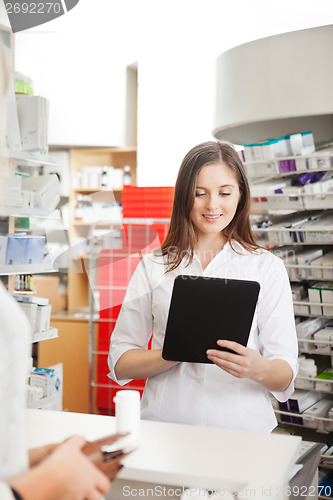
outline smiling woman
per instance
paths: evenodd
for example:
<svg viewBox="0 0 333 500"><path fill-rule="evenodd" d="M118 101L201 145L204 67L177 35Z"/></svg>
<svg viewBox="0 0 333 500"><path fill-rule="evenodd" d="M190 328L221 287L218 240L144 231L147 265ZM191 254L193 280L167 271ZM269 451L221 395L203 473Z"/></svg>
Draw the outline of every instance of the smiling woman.
<svg viewBox="0 0 333 500"><path fill-rule="evenodd" d="M148 378L142 399L142 417L149 419L239 429L270 432L277 424L269 397L269 391L280 401L286 401L293 392L293 380L297 372L297 343L290 286L287 273L281 260L256 244L249 221L250 191L243 165L236 151L230 144L210 141L194 147L184 158L177 178L170 227L166 238L161 247L143 258L132 277L111 339L109 359L110 377L122 386L132 379ZM161 357L170 303L175 277L183 275L258 281L260 291L247 346L225 340L223 316L215 326L220 339L206 351L209 363L191 363L168 361ZM222 346L235 352L218 351L217 346ZM153 332L152 349L146 350Z"/></svg>

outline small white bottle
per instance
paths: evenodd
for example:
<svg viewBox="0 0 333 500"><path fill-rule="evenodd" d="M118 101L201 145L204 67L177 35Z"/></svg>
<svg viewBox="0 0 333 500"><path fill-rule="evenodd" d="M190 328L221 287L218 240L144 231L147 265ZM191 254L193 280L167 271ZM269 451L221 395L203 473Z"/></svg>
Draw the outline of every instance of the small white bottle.
<svg viewBox="0 0 333 500"><path fill-rule="evenodd" d="M129 165L125 165L123 169L124 172L123 177L123 185L131 185L132 180L131 177L131 172L130 174L131 167Z"/></svg>
<svg viewBox="0 0 333 500"><path fill-rule="evenodd" d="M140 433L140 395L139 391L131 390L119 390L113 400L115 403L115 407L116 427L117 433L130 433L134 440L138 440Z"/></svg>

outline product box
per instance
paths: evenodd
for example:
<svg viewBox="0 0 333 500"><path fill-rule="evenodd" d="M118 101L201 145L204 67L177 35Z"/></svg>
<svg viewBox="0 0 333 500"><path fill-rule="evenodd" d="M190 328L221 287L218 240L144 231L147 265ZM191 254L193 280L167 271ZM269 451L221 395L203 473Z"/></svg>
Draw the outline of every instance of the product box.
<svg viewBox="0 0 333 500"><path fill-rule="evenodd" d="M252 148L252 144L245 144L244 147L244 152L245 162L249 162L254 161L254 158Z"/></svg>
<svg viewBox="0 0 333 500"><path fill-rule="evenodd" d="M281 157L288 156L292 154L289 136L284 136L277 139L278 141L278 156Z"/></svg>
<svg viewBox="0 0 333 500"><path fill-rule="evenodd" d="M291 287L292 297L293 301L299 301L307 297L307 293L303 285L297 284L292 284Z"/></svg>
<svg viewBox="0 0 333 500"><path fill-rule="evenodd" d="M326 316L333 316L333 283L328 282L324 282L323 284L322 282L321 297L321 301L325 304L332 304L332 306L323 305L323 314Z"/></svg>
<svg viewBox="0 0 333 500"><path fill-rule="evenodd" d="M311 267L309 279L323 279L323 273L322 266L324 265L325 259L325 255L313 260L310 264ZM332 253L332 258L333 256L333 251Z"/></svg>
<svg viewBox="0 0 333 500"><path fill-rule="evenodd" d="M35 368L30 377L30 385L36 386L38 387L42 387L43 391L43 397L51 396L55 393L56 389L56 374L55 370L48 368Z"/></svg>
<svg viewBox="0 0 333 500"><path fill-rule="evenodd" d="M323 325L323 319L321 318L310 318L306 320L301 322L296 325L296 332L298 337L302 338L311 335L321 329Z"/></svg>
<svg viewBox="0 0 333 500"><path fill-rule="evenodd" d="M16 94L16 101L22 146L23 151L47 151L48 137L48 126L49 104L45 98L39 96L20 94Z"/></svg>
<svg viewBox="0 0 333 500"><path fill-rule="evenodd" d="M309 301L312 302L320 304L321 302L321 283L319 282L309 287L308 291ZM322 307L323 306L317 305L311 305L310 308L311 314L317 315L321 315L323 314Z"/></svg>
<svg viewBox="0 0 333 500"><path fill-rule="evenodd" d="M311 248L309 249L305 249L298 253L297 254L296 259L297 257L297 262L300 266L305 265L310 265L313 260L317 259L323 255L323 250L320 248ZM311 272L308 268L303 268L301 267L298 269L299 277L304 278L308 278Z"/></svg>
<svg viewBox="0 0 333 500"><path fill-rule="evenodd" d="M316 377L315 385L315 389L319 391L321 391L331 393L333 392L333 368L327 368L321 373Z"/></svg>
<svg viewBox="0 0 333 500"><path fill-rule="evenodd" d="M294 133L296 134L291 134L289 137L290 146L292 155L300 155L303 146L303 142L301 133Z"/></svg>
<svg viewBox="0 0 333 500"><path fill-rule="evenodd" d="M38 305L37 312L36 327L36 331L38 332L42 332L46 331L50 329L50 328L51 306L52 305Z"/></svg>
<svg viewBox="0 0 333 500"><path fill-rule="evenodd" d="M49 299L44 297L40 297L28 295L20 294L17 293L12 295L15 300L19 302L31 303L35 303L38 305L48 305L49 301Z"/></svg>
<svg viewBox="0 0 333 500"><path fill-rule="evenodd" d="M303 412L318 401L324 398L326 396L320 392L310 391L306 391L298 389L297 388L288 401L288 407L290 412L299 413Z"/></svg>
<svg viewBox="0 0 333 500"><path fill-rule="evenodd" d="M3 99L3 123L6 123L6 147L10 149L17 150L22 150L22 145L18 113L16 102L14 84L13 79L9 77L8 82L8 87L6 95L6 99Z"/></svg>
<svg viewBox="0 0 333 500"><path fill-rule="evenodd" d="M261 148L263 159L268 161L278 157L279 149L278 144L278 140L276 139L272 139L261 144Z"/></svg>
<svg viewBox="0 0 333 500"><path fill-rule="evenodd" d="M307 155L312 153L315 152L315 146L314 139L312 131L306 131L301 133L303 145L301 150L301 154L305 154Z"/></svg>
<svg viewBox="0 0 333 500"><path fill-rule="evenodd" d="M26 303L18 302L19 305L26 315L30 324L31 332L35 332L36 331L37 311L37 304L31 303Z"/></svg>
<svg viewBox="0 0 333 500"><path fill-rule="evenodd" d="M294 304L294 313L295 315L306 316L310 314L310 307L308 304L309 299L307 298L301 300L301 304Z"/></svg>
<svg viewBox="0 0 333 500"><path fill-rule="evenodd" d="M27 237L26 242L24 256L24 264L40 264L43 262L44 254L45 236L33 236L31 237Z"/></svg>
<svg viewBox="0 0 333 500"><path fill-rule="evenodd" d="M302 413L303 426L310 428L318 428L318 422L317 418L319 417L328 418L328 413L332 405L332 398L323 398L310 407Z"/></svg>
<svg viewBox="0 0 333 500"><path fill-rule="evenodd" d="M8 239L7 243L6 254L5 265L23 265L25 257L26 236L12 235L8 235Z"/></svg>
<svg viewBox="0 0 333 500"><path fill-rule="evenodd" d="M330 355L331 353L331 345L330 343L333 339L333 326L326 325L325 327L314 334L315 346L316 353L321 354L326 354Z"/></svg>
<svg viewBox="0 0 333 500"><path fill-rule="evenodd" d="M8 235L1 235L0 233L0 266L4 266L6 261L6 255L8 240Z"/></svg>
<svg viewBox="0 0 333 500"><path fill-rule="evenodd" d="M22 179L22 189L34 192L34 199L36 208L47 208L53 202L54 198L59 196L60 190L60 185L59 180L56 174L47 175L26 177Z"/></svg>
<svg viewBox="0 0 333 500"><path fill-rule="evenodd" d="M306 333L300 334L297 331L297 336L302 340L298 340L298 344L299 352L302 352L307 353L311 351L313 347L313 344L306 341L306 339L311 340L313 340L313 332L309 331L304 332Z"/></svg>

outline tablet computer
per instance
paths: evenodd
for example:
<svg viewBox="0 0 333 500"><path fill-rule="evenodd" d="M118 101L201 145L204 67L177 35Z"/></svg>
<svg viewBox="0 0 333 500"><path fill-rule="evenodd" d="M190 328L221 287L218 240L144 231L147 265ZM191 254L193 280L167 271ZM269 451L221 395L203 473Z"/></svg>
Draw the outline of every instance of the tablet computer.
<svg viewBox="0 0 333 500"><path fill-rule="evenodd" d="M259 282L253 281L197 276L180 275L175 278L168 316L164 343L162 353L162 357L167 360L198 363L213 363L207 357L206 353L207 349L213 349L228 350L217 345L217 340L222 339L235 341L245 346L248 340L260 288Z"/></svg>

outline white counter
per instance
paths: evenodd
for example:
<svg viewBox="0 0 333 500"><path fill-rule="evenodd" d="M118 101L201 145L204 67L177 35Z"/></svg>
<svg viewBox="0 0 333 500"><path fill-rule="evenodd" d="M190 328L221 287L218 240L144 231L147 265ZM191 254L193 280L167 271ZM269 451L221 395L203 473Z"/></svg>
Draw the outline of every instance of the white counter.
<svg viewBox="0 0 333 500"><path fill-rule="evenodd" d="M128 482L137 481L162 485L174 485L182 488L190 486L227 491L238 491L238 498L252 499L257 498L284 498L289 472L295 459L301 438L294 436L237 431L150 421L141 421L141 434L139 447L123 461L125 466L119 474L119 478ZM57 442L73 434L81 434L89 441L115 432L115 418L106 416L35 410L27 410L28 436L28 446L32 447L51 442Z"/></svg>

